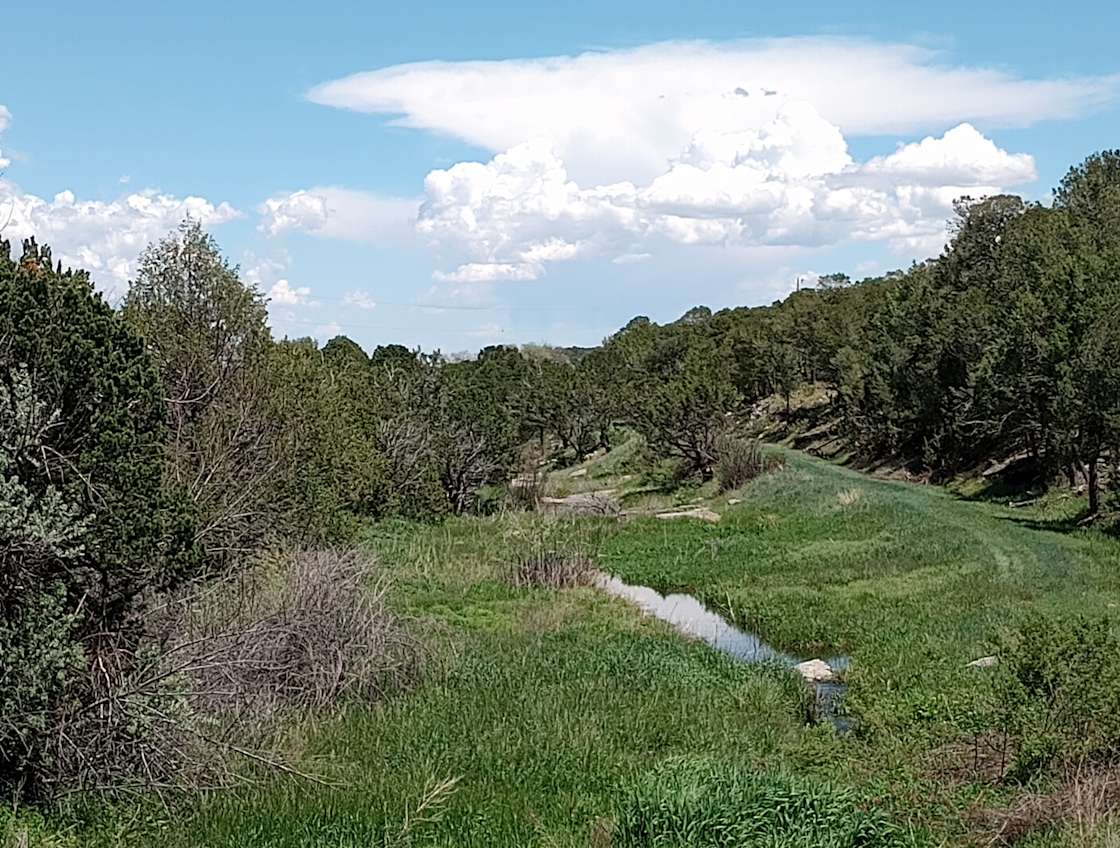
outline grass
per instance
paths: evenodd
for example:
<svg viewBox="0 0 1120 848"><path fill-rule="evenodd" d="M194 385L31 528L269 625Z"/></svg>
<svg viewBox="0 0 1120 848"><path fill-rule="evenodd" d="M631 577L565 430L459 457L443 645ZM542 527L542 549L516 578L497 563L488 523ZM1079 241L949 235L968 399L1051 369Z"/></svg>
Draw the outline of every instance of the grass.
<svg viewBox="0 0 1120 848"><path fill-rule="evenodd" d="M943 489L878 480L792 452L783 452L784 469L749 483L733 507L708 488L697 493L724 517L716 526L694 521L572 519L560 525L530 514L452 520L437 528L393 523L371 528L366 544L379 553L393 579L388 601L431 645L424 684L411 693L304 728L293 739L307 768L346 786L334 788L281 779L199 798L168 812L150 807L122 810L83 843L158 846L447 846L830 845L967 844L966 811L1007 802L1014 790L943 778L931 764L932 753L974 727L986 676L964 664L991 651L994 638L1028 609L1092 612L1118 619L1118 543L1095 532L1050 530L1044 514L963 499ZM781 649L807 654L848 653L849 705L858 720L857 732L841 738L829 726L806 726L802 687L787 671L737 663L588 588L513 588L508 578L518 550L543 533L580 541L604 533L599 559L605 570L663 591L688 591ZM801 824L768 826L766 839L743 836L773 806L792 805ZM1035 844L1074 844L1072 835L1058 832ZM826 824L805 831L806 809ZM853 841L864 827L880 841Z"/></svg>

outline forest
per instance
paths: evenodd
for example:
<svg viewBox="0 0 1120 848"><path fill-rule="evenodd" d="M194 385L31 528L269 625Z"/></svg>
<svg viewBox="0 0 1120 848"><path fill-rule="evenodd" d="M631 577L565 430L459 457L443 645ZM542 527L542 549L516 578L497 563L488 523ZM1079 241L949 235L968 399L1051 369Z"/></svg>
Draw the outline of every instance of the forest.
<svg viewBox="0 0 1120 848"><path fill-rule="evenodd" d="M959 199L942 255L863 281L835 272L769 306L694 309L664 325L639 315L591 350L535 345L487 347L469 359L386 344L367 351L343 335L328 342L272 337L263 293L248 284L198 223L191 220L146 249L120 308L105 303L88 273L56 264L47 245L0 243L0 784L11 803L50 815L74 797L172 798L177 789L239 783L247 770L320 780L276 747L276 730L298 713L387 700L420 684L428 648L392 602L393 561L362 549L370 533L437 533L469 520L541 509L542 479L626 449L649 491L735 491L780 462L756 437L764 406L783 434L819 427L847 465L891 467L931 486L999 472L1009 498L1044 499L1061 490L1079 499L1069 526L1107 542L1120 510L1120 153L1106 150L1071 168L1046 205L1008 195ZM1120 755L1120 733L1095 723L1100 752ZM1103 632L1064 631L1102 647ZM625 842L615 844L756 844L752 842Z"/></svg>

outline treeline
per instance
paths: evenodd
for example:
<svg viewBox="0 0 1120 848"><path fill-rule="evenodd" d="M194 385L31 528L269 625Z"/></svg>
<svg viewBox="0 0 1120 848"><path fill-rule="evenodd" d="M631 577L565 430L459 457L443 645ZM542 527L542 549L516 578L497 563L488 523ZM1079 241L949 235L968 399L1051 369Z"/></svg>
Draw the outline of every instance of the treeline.
<svg viewBox="0 0 1120 848"><path fill-rule="evenodd" d="M638 317L576 365L578 390L555 402L548 421L554 433L572 425L574 405L594 418L636 426L652 444L681 457L692 472L710 474L715 438L731 416L774 394L786 398L806 383L826 385L837 426L851 447L868 459L892 458L937 480L998 460L1018 457L1042 484L1061 478L1084 481L1092 515L1102 510L1103 480L1117 481L1115 467L1120 455L1120 150L1094 155L1065 175L1049 207L1008 196L958 201L949 244L942 256L896 273L856 283L836 273L772 306L711 312L700 306L665 327ZM601 406L581 402L582 395L598 398Z"/></svg>

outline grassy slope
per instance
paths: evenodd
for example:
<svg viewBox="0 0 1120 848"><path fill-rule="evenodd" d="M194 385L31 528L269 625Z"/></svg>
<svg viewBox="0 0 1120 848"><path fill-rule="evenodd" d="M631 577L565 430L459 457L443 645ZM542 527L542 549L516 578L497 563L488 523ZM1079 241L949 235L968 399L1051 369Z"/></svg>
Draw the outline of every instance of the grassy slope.
<svg viewBox="0 0 1120 848"><path fill-rule="evenodd" d="M657 588L691 591L782 648L808 653L851 653L850 702L860 721L860 732L841 740L827 727L805 727L800 690L786 673L737 664L590 590L509 590L502 581L510 556L535 530L531 517L456 520L440 528L382 526L370 536L394 578L393 603L427 632L434 651L426 681L417 691L307 733L308 766L350 784L341 791L287 781L207 799L160 828L144 822L128 828L134 841L169 848L176 846L587 845L633 782L672 755L700 755L734 767L781 769L848 785L901 821L932 830L935 841L961 842L960 810L985 799L992 789L938 783L925 764L925 753L969 725L985 676L962 666L988 651L991 638L1028 605L1113 614L1120 578L1117 543L1091 533L1058 533L1025 525L1018 511L958 499L942 490L877 480L789 452L784 470L751 484L736 507L710 497L725 519L718 525L644 518L627 522L606 540L601 558L605 569Z"/></svg>

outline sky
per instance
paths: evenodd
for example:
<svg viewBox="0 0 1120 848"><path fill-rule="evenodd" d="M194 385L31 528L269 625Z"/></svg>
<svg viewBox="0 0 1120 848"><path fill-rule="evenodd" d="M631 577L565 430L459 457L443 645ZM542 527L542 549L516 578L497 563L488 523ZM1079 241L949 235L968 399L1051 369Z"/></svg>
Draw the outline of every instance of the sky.
<svg viewBox="0 0 1120 848"><path fill-rule="evenodd" d="M1013 192L1043 203L1068 168L1096 150L1120 146L1120 62L1113 43L1120 26L1120 3L1080 2L1043 12L1007 2L874 3L632 2L330 2L45 3L7 7L0 73L0 231L12 243L33 234L67 264L86 269L111 303L123 297L143 249L189 216L201 220L246 279L267 295L275 335L327 339L343 332L367 348L392 342L455 353L501 343L595 344L637 314L668 322L699 303L715 308L769 303L816 275L840 271L860 279L939 253L955 198Z"/></svg>

